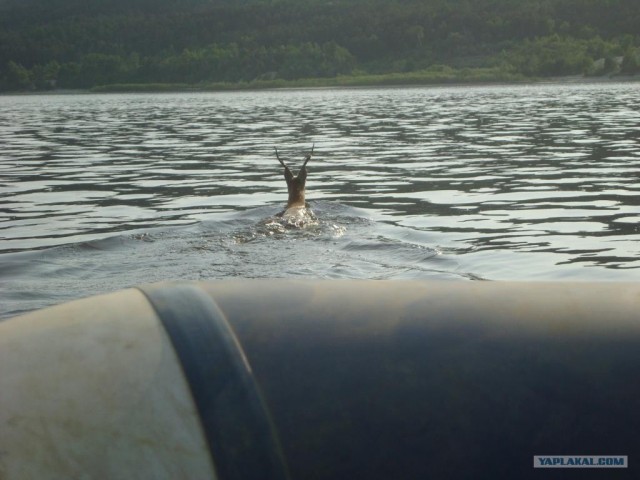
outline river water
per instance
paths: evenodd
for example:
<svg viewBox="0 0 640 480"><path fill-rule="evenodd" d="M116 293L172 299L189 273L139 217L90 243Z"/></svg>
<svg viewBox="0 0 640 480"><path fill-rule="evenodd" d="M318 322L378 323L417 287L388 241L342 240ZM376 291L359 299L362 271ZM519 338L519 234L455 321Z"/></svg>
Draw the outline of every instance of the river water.
<svg viewBox="0 0 640 480"><path fill-rule="evenodd" d="M592 84L424 88L294 90L230 93L0 96L0 318L85 296L164 279L276 278L281 277L395 279L492 280L640 280L640 84ZM272 148L276 147L295 172L313 144L315 153L308 166L307 199L319 222L302 229L271 228L269 219L282 210L287 195L285 180Z"/></svg>

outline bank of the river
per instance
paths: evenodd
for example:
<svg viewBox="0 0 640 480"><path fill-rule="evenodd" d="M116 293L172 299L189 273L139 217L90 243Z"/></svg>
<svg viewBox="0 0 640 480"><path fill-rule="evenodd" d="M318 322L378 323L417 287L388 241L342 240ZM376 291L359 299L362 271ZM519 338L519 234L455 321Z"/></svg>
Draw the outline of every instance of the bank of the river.
<svg viewBox="0 0 640 480"><path fill-rule="evenodd" d="M467 84L552 83L622 82L627 81L640 81L640 75L584 76L546 77L548 78L531 77L494 68L485 68L456 70L448 67L443 67L436 70L432 70L404 73L370 74L343 76L328 78L309 78L293 80L275 79L271 80L256 80L248 82L193 84L168 84L160 83L138 84L113 84L94 87L90 91L95 93L138 92L223 91L291 88L369 87L380 86L437 85Z"/></svg>
<svg viewBox="0 0 640 480"><path fill-rule="evenodd" d="M292 80L276 79L259 79L247 82L226 82L193 84L117 84L105 85L92 88L93 92L192 91L213 91L257 89L330 87L353 87L386 86L456 84L507 83L519 83L538 80L520 74L497 68L456 69L445 66L439 66L428 70L380 74L366 74L344 75L328 78L308 78Z"/></svg>
<svg viewBox="0 0 640 480"><path fill-rule="evenodd" d="M65 90L61 89L6 92L0 94L81 94L85 93L190 92L256 90L310 88L404 86L473 85L539 83L591 83L640 81L640 75L618 75L589 76L581 75L554 77L532 77L498 68L455 69L445 66L438 66L427 70L412 72L401 72L382 74L364 74L346 75L327 78L308 78L292 80L276 79L259 79L247 82L225 82L192 84L184 83L124 83L101 85L85 90Z"/></svg>

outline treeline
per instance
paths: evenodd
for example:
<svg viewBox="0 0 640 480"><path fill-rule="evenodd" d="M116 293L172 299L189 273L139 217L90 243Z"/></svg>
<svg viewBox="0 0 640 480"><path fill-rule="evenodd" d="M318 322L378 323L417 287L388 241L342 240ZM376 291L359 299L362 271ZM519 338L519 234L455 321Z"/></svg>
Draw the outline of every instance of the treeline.
<svg viewBox="0 0 640 480"><path fill-rule="evenodd" d="M338 75L367 75L422 71L442 64L456 69L489 68L530 76L590 74L640 73L639 47L640 1L631 0L243 0L0 0L0 90L17 90L60 88L87 88L106 84L250 82L257 80L291 80L303 78L329 78Z"/></svg>
<svg viewBox="0 0 640 480"><path fill-rule="evenodd" d="M301 78L328 77L351 73L355 65L355 58L345 49L333 42L328 42L322 45L311 43L273 47L260 47L240 46L234 43L226 45L213 45L202 48L186 48L180 52L170 51L154 56L142 57L136 53L125 55L102 53L92 53L81 55L77 61L62 63L52 60L43 65L37 64L29 69L13 61L9 61L1 83L6 90L51 89L55 88L84 89L100 85L120 83L181 83L194 84L201 83L283 79L290 80Z"/></svg>
<svg viewBox="0 0 640 480"><path fill-rule="evenodd" d="M612 41L605 41L600 36L588 39L580 39L555 35L537 38L533 40L526 40L502 55L503 61L511 69L527 76L547 77L551 76L574 75L596 76L620 74L629 75L640 73L640 58L632 36L628 35L619 37Z"/></svg>

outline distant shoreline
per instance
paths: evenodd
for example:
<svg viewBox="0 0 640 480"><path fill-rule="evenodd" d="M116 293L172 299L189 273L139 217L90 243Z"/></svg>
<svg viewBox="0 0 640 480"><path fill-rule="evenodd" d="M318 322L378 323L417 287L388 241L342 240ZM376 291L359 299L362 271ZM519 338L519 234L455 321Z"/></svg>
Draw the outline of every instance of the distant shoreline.
<svg viewBox="0 0 640 480"><path fill-rule="evenodd" d="M478 86L495 85L527 85L616 83L640 82L640 75L583 76L583 75L536 78L527 77L517 74L494 72L489 69L481 69L481 71L470 71L465 75L458 72L445 72L438 75L431 72L416 72L405 74L390 74L334 77L330 78L317 78L294 80L257 80L249 82L198 84L167 84L163 83L131 84L112 84L99 86L88 89L60 89L29 91L0 92L0 95L78 95L96 93L167 93L257 91L294 89L361 88L412 87Z"/></svg>
<svg viewBox="0 0 640 480"><path fill-rule="evenodd" d="M626 76L619 75L594 77L586 76L572 76L537 78L527 77L517 74L493 72L486 68L479 71L470 71L469 75L446 72L442 74L421 73L372 75L292 80L258 80L250 82L226 83L217 83L200 85L178 84L118 84L99 86L89 90L93 93L111 93L210 92L294 89L325 88L425 87L463 86L544 84L553 83L574 84L587 83L616 83L640 81L640 75Z"/></svg>

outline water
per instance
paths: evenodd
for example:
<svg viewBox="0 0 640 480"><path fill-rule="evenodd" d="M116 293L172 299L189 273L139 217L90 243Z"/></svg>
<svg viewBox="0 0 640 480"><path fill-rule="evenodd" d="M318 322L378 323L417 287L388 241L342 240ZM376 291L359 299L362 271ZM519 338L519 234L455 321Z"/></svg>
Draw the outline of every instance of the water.
<svg viewBox="0 0 640 480"><path fill-rule="evenodd" d="M289 91L175 94L0 96L0 316L5 317L76 298L158 280L276 277L481 280L635 280L640 278L640 185L640 88L639 84L603 84ZM287 187L272 148L276 146L295 171L313 143L316 151L308 166L307 197L319 223L303 229L273 229L267 220L282 209Z"/></svg>

